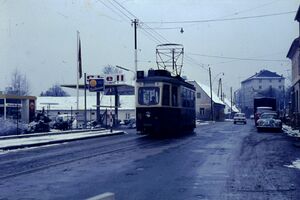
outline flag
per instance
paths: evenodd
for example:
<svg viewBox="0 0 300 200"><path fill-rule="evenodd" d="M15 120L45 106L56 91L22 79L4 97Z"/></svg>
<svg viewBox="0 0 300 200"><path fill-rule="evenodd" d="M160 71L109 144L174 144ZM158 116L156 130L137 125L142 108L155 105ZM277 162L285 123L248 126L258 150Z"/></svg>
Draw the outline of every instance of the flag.
<svg viewBox="0 0 300 200"><path fill-rule="evenodd" d="M78 66L79 80L82 76L82 65L81 50L81 45L80 36L78 36Z"/></svg>

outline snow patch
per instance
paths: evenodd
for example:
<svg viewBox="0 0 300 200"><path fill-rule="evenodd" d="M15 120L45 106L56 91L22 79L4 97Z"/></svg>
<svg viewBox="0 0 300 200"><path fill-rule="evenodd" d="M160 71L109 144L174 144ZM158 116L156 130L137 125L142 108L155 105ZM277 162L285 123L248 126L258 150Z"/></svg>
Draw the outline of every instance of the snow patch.
<svg viewBox="0 0 300 200"><path fill-rule="evenodd" d="M297 161L293 161L291 165L285 165L285 167L293 168L300 169L300 159L295 160Z"/></svg>

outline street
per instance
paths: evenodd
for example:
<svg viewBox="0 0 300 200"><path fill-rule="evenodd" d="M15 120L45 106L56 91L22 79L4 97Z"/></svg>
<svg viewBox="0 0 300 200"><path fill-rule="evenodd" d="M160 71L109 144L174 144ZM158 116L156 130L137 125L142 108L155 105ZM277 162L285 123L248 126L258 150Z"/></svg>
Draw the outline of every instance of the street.
<svg viewBox="0 0 300 200"><path fill-rule="evenodd" d="M177 200L188 199L245 199L300 199L300 169L288 167L294 161L300 158L299 154L300 149L292 145L293 141L283 133L262 132L257 133L253 121L249 120L246 125L235 125L231 122L219 122L202 125L195 129L194 134L170 139L154 139L147 136L136 135L134 129L128 129L128 134L82 140L34 148L0 152L0 199L83 199L107 192L114 192L116 200L127 199L145 200L152 199L173 199Z"/></svg>

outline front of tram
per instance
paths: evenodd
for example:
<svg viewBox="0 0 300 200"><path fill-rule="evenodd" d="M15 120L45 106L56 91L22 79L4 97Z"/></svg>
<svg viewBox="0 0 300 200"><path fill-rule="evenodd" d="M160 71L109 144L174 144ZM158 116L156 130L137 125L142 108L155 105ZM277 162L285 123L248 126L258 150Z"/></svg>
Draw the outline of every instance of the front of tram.
<svg viewBox="0 0 300 200"><path fill-rule="evenodd" d="M137 120L136 118L137 131L138 131L142 134L149 134L155 132L158 127L160 127L159 122L159 108L161 104L160 100L161 98L161 90L160 85L159 83L154 81L150 78L139 75L137 76L136 85L136 95L137 93L136 99L136 112Z"/></svg>

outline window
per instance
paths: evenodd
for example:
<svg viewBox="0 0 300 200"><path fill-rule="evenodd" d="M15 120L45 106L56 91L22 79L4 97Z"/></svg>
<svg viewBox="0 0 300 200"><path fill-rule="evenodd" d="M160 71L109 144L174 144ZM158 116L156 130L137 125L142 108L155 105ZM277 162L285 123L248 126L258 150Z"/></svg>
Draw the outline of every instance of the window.
<svg viewBox="0 0 300 200"><path fill-rule="evenodd" d="M259 83L262 83L262 80L260 78Z"/></svg>
<svg viewBox="0 0 300 200"><path fill-rule="evenodd" d="M201 97L201 93L199 91L197 94L197 99L200 99Z"/></svg>
<svg viewBox="0 0 300 200"><path fill-rule="evenodd" d="M203 116L204 114L204 110L205 112L204 108L200 108L200 115Z"/></svg>
<svg viewBox="0 0 300 200"><path fill-rule="evenodd" d="M159 88L157 87L140 87L138 91L138 103L142 105L157 105L159 102Z"/></svg>
<svg viewBox="0 0 300 200"><path fill-rule="evenodd" d="M272 81L270 78L269 82L271 83Z"/></svg>
<svg viewBox="0 0 300 200"><path fill-rule="evenodd" d="M170 104L170 86L168 85L163 85L163 94L162 105L169 106Z"/></svg>
<svg viewBox="0 0 300 200"><path fill-rule="evenodd" d="M281 79L279 79L278 82L281 82Z"/></svg>
<svg viewBox="0 0 300 200"><path fill-rule="evenodd" d="M262 86L260 84L259 89L262 89Z"/></svg>
<svg viewBox="0 0 300 200"><path fill-rule="evenodd" d="M172 86L172 106L178 106L178 88L176 86Z"/></svg>

